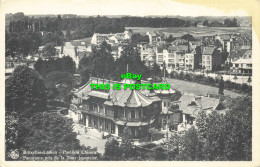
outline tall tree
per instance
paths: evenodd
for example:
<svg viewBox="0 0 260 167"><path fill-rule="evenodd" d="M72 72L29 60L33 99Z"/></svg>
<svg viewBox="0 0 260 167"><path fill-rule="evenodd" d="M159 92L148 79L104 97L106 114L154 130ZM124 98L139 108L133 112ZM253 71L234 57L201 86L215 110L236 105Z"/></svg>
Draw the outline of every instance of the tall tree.
<svg viewBox="0 0 260 167"><path fill-rule="evenodd" d="M232 100L230 104L230 111L227 112L225 117L224 128L225 138L224 145L225 143L224 152L226 159L230 160L234 160L238 161L242 160L251 161L252 159L252 98L250 97L236 97L238 98Z"/></svg>
<svg viewBox="0 0 260 167"><path fill-rule="evenodd" d="M43 78L39 75L39 73L32 69L26 66L18 66L14 71L12 75L6 80L6 98L5 96L6 101L5 105L6 109L6 112L11 112L13 111L18 113L19 114L25 114L27 117L31 114L35 112L41 112L45 111L46 105L46 94L45 89L44 82Z"/></svg>
<svg viewBox="0 0 260 167"><path fill-rule="evenodd" d="M67 72L56 71L52 71L54 72L51 72L47 75L45 80L45 84L47 91L48 95L47 93L49 99L55 99L65 101L66 97L70 95L70 92L74 86L74 80L73 75Z"/></svg>
<svg viewBox="0 0 260 167"><path fill-rule="evenodd" d="M45 57L50 57L48 58L55 56L56 54L55 44L53 43L47 43L44 47L42 51L42 55Z"/></svg>
<svg viewBox="0 0 260 167"><path fill-rule="evenodd" d="M104 152L105 159L110 160L120 160L120 159L122 155L120 150L121 150L119 146L119 143L114 139L110 140L108 140L105 145L105 154Z"/></svg>

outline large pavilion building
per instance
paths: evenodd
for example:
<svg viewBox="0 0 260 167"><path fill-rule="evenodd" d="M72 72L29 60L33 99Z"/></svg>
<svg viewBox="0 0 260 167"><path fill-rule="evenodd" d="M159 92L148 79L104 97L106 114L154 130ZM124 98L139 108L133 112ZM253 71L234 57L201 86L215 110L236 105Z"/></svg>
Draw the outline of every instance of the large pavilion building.
<svg viewBox="0 0 260 167"><path fill-rule="evenodd" d="M87 127L91 127L99 130L104 132L108 132L117 136L120 136L123 132L124 128L126 127L130 128L134 139L138 139L143 138L147 136L150 125L156 122L161 112L161 99L154 93L149 90L140 90L122 89L116 90L112 89L112 85L115 84L133 83L133 80L124 80L120 82L97 78L91 77L89 82L73 92L74 94L70 108L70 110L77 114L77 118L79 122ZM92 90L90 84L110 84L111 89L107 90Z"/></svg>

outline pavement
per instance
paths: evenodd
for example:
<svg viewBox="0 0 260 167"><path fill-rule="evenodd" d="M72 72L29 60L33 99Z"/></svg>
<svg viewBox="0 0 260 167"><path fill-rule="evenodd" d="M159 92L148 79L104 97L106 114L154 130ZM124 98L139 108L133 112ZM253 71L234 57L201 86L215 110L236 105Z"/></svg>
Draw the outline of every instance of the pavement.
<svg viewBox="0 0 260 167"><path fill-rule="evenodd" d="M85 126L75 123L74 124L74 132L78 133L77 138L79 139L80 143L81 144L87 147L89 146L93 148L96 147L97 147L97 152L102 153L102 155L105 151L105 144L107 140L108 139L102 139L102 133L99 132L95 129L87 129L87 133L85 133Z"/></svg>

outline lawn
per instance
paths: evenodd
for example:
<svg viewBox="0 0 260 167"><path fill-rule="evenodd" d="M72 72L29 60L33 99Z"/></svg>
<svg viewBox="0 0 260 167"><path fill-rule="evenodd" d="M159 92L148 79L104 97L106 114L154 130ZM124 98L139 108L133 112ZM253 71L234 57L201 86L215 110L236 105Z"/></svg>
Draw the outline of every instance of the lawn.
<svg viewBox="0 0 260 167"><path fill-rule="evenodd" d="M175 37L180 37L185 34L190 34L194 36L196 38L203 36L212 36L218 34L228 34L235 33L250 34L252 33L252 29L248 27L177 27L163 28L159 28L141 27L126 27L130 29L131 29L135 32L140 33L145 33L148 31L160 31L164 33L168 36L171 35L172 35Z"/></svg>
<svg viewBox="0 0 260 167"><path fill-rule="evenodd" d="M205 85L193 82L186 81L175 79L173 79L167 78L168 83L171 85L171 88L176 89L182 92L195 94L196 95L207 95L207 93L212 94L218 94L218 88ZM224 95L230 96L230 97L234 98L240 96L242 96L242 94L241 94L226 90L224 90Z"/></svg>

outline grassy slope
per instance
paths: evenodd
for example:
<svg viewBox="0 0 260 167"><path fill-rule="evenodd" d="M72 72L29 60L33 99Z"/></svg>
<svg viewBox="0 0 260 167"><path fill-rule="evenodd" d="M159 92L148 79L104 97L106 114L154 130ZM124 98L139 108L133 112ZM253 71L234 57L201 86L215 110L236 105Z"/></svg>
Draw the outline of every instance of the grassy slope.
<svg viewBox="0 0 260 167"><path fill-rule="evenodd" d="M218 88L205 85L196 83L194 82L185 81L176 79L173 79L167 78L168 83L171 85L171 88L176 89L182 92L191 93L195 94L196 95L207 95L207 93L212 94L218 94ZM226 90L224 90L224 95L227 95L234 98L243 95L238 93L237 93Z"/></svg>

